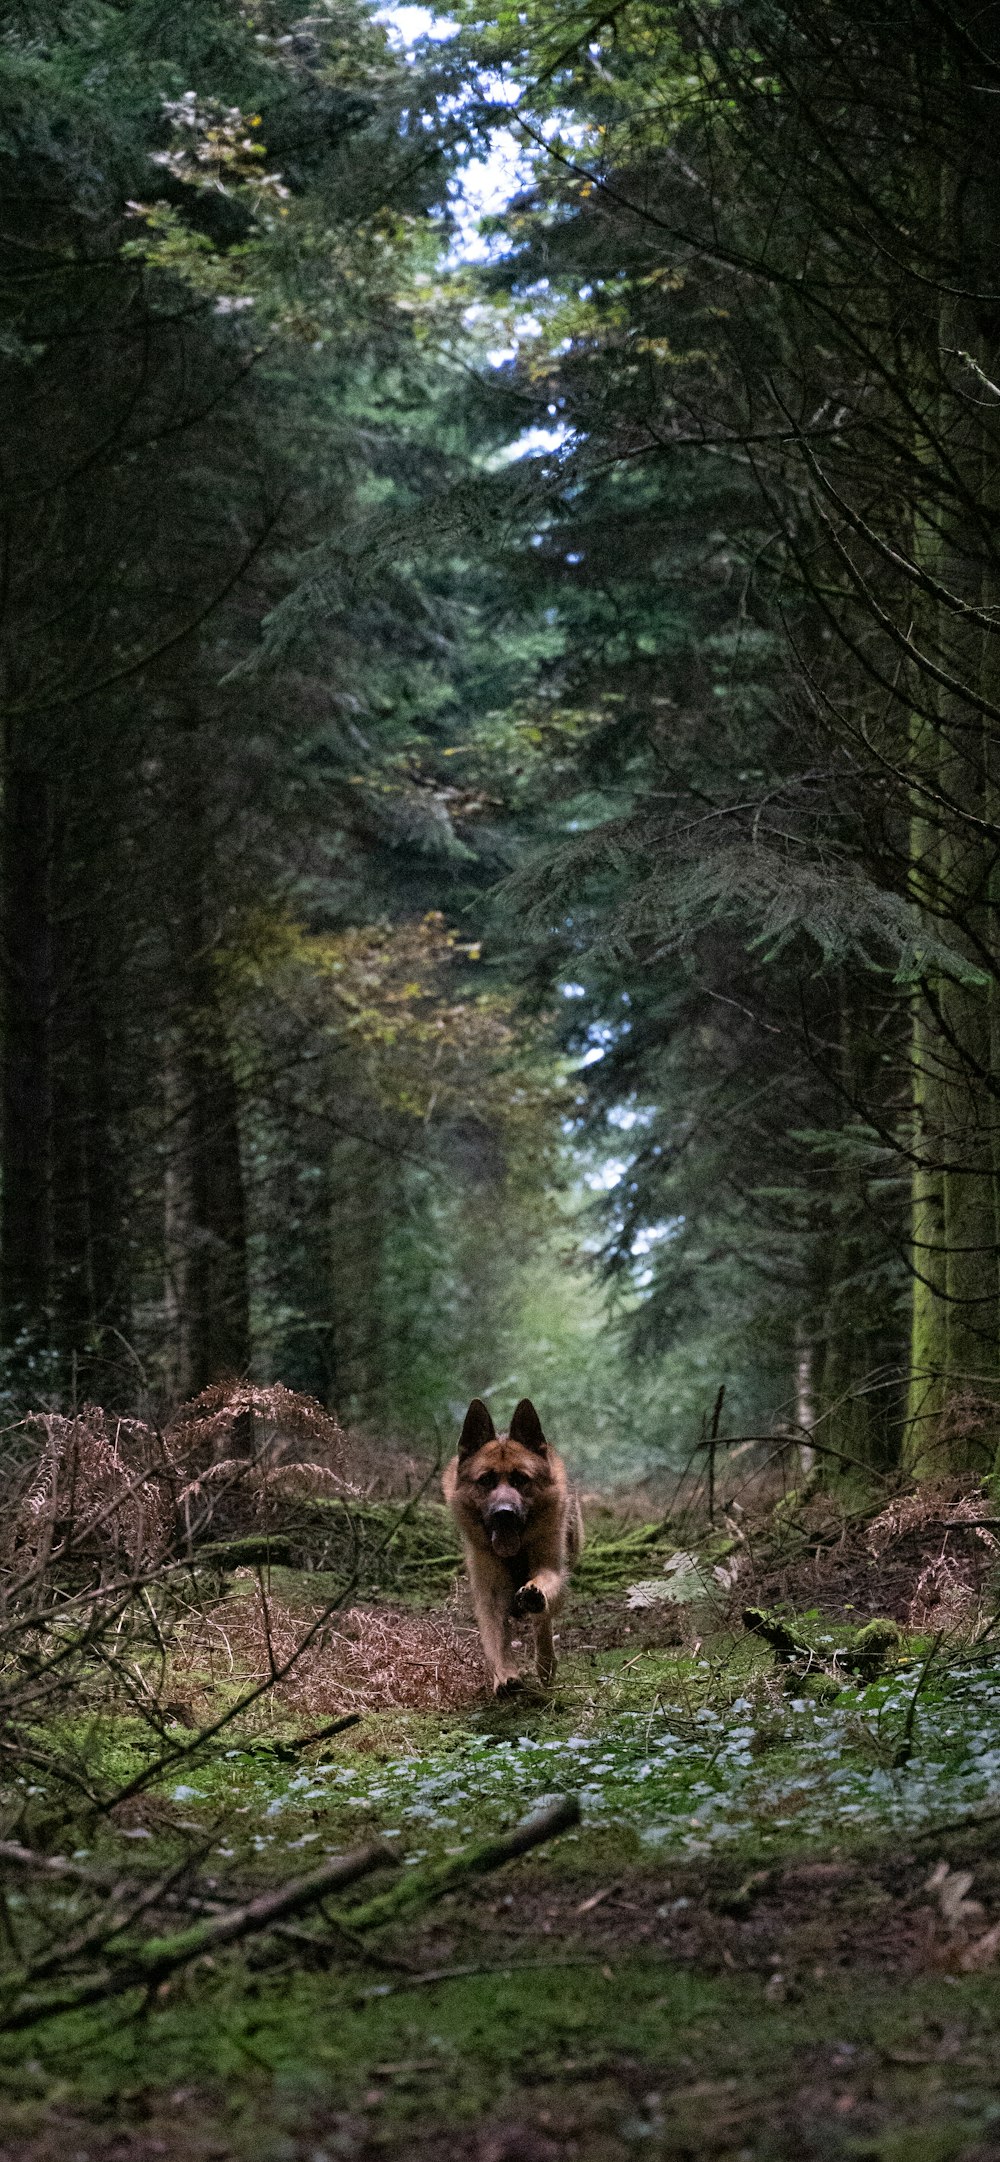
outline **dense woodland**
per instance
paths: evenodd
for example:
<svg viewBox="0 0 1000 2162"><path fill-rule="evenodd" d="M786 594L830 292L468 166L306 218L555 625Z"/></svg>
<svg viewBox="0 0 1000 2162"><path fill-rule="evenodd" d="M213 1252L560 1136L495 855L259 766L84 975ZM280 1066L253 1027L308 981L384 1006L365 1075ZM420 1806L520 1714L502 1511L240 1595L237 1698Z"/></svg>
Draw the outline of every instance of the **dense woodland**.
<svg viewBox="0 0 1000 2162"><path fill-rule="evenodd" d="M649 1453L676 1457L723 1379L735 1425L798 1424L862 1462L978 1462L997 1382L995 341L992 105L1000 60L979 16L936 6L615 7L599 20L547 1L412 47L347 0L302 19L280 4L30 4L8 9L0 49L3 125L3 1348L8 1403L171 1403L228 1374L282 1379L354 1418L413 1437L466 1395L520 1373L526 1314L542 1314L549 1386L572 1423L587 1424L572 1376L586 1369L608 1449L622 1408ZM502 121L522 150L519 186L471 255L455 237L464 166Z"/></svg>
<svg viewBox="0 0 1000 2162"><path fill-rule="evenodd" d="M457 0L446 16L364 0L259 0L3 0L0 55L0 2162L631 2162L1000 2162L1000 1682L1000 6L957 0Z"/></svg>

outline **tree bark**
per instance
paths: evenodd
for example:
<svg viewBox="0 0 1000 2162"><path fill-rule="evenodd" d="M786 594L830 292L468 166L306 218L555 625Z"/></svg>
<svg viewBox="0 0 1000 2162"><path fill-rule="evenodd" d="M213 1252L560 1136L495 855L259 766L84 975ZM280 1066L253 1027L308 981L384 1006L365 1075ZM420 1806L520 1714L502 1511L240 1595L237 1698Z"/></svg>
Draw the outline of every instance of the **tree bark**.
<svg viewBox="0 0 1000 2162"><path fill-rule="evenodd" d="M5 779L3 833L3 950L4 974L2 1199L2 1236L0 1240L3 1322L8 1344L22 1337L31 1347L48 1345L51 1325L52 1233L50 1155L52 1100L51 1049L52 969L50 788L42 772L14 755Z"/></svg>

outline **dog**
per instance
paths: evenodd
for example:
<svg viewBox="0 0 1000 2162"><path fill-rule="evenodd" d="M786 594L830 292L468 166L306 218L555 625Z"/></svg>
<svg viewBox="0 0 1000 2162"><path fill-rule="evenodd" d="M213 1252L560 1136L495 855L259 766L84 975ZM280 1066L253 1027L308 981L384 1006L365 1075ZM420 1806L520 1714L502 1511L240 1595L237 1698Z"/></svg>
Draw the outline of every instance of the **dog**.
<svg viewBox="0 0 1000 2162"><path fill-rule="evenodd" d="M442 1490L460 1531L481 1640L498 1697L516 1692L523 1680L511 1656L511 1624L530 1615L534 1620L537 1676L543 1687L552 1683L556 1668L552 1622L562 1600L570 1569L583 1546L583 1524L578 1502L570 1490L564 1463L546 1441L536 1409L527 1398L518 1402L508 1432L497 1435L488 1407L477 1397L468 1407L457 1452L444 1473Z"/></svg>

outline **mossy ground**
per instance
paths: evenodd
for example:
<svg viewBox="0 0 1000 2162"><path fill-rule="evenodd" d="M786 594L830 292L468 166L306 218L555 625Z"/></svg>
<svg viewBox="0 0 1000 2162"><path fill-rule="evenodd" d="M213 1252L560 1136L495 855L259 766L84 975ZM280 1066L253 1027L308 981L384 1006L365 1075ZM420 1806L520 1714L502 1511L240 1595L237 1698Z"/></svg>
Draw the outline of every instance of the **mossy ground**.
<svg viewBox="0 0 1000 2162"><path fill-rule="evenodd" d="M227 1738L118 1814L74 1832L88 1859L152 1873L193 1846L211 1849L202 1867L243 1892L282 1878L377 1830L396 1842L403 1868L516 1818L542 1796L576 1790L584 1803L581 1830L383 1935L362 1953L321 1920L186 1973L144 2006L130 1999L7 2039L0 2069L0 2161L210 2156L301 2162L396 2155L487 2162L621 2162L632 2155L815 2162L984 2162L1000 2157L1000 1971L961 1972L961 1947L926 1886L939 1857L972 1871L985 1925L1000 1915L1000 1869L991 1825L943 1830L998 1786L1000 1706L990 1667L973 1664L923 1684L907 1761L895 1763L924 1647L907 1645L889 1675L822 1701L784 1691L766 1646L708 1626L697 1650L672 1644L669 1610L640 1625L618 1593L584 1587L566 1624L566 1654L553 1697L447 1715L389 1711L290 1763ZM74 1733L81 1756L120 1775L142 1765L146 1741L137 1722L93 1719ZM278 1736L302 1724L275 1713Z"/></svg>

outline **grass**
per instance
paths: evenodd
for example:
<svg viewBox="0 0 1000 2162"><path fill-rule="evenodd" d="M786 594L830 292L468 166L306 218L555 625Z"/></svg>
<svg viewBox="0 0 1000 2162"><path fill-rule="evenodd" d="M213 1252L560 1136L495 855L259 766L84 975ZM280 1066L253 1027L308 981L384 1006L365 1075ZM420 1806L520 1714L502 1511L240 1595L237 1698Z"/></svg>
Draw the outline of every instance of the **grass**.
<svg viewBox="0 0 1000 2162"><path fill-rule="evenodd" d="M505 2162L613 2162L635 2153L741 2162L993 2162L1000 2149L1000 2074L995 2067L1000 1975L965 1973L925 1882L941 1853L971 1870L988 1919L1000 1913L1000 1871L989 1826L923 1839L929 1827L959 1821L1000 1786L1000 1679L973 1658L923 1675L907 1763L897 1761L926 1647L913 1639L882 1678L819 1698L794 1677L790 1689L758 1639L710 1629L699 1649L630 1640L623 1597L583 1585L588 1620L573 1631L552 1698L433 1712L401 1706L367 1713L360 1727L291 1763L246 1746L302 1729L295 1706L279 1703L128 1806L122 1823L98 1818L72 1831L78 1856L151 1875L199 1846L205 1869L245 1890L281 1879L380 1831L408 1868L516 1819L552 1793L578 1792L584 1821L546 1850L379 1938L364 1959L322 1924L298 1938L272 1938L181 1977L154 1998L60 2018L2 2045L0 2157L117 2156L129 2128L169 2158L204 2152L289 2162L405 2154ZM138 1720L92 1716L49 1736L103 1780L125 1779L147 1762L148 1737ZM290 1609L323 1595L315 1573L281 1570L272 1586ZM55 1798L26 1779L7 1801L44 1820ZM652 1574L649 1541L625 1544L626 1583ZM852 1632L797 1617L825 1657ZM28 1916L33 1895L18 1885L7 1893L14 1920ZM217 1700L239 1677L194 1676ZM72 1893L63 1895L67 1930L77 1914Z"/></svg>

